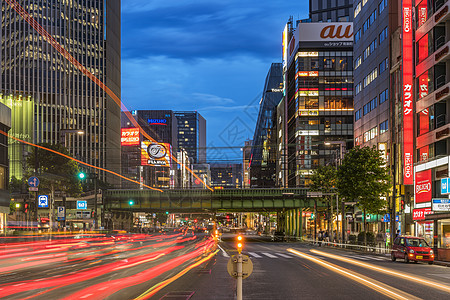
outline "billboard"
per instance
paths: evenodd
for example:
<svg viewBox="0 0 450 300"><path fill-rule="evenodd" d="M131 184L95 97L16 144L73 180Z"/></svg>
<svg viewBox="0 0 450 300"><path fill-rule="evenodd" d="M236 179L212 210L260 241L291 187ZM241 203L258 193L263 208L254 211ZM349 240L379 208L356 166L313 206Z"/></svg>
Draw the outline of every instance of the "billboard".
<svg viewBox="0 0 450 300"><path fill-rule="evenodd" d="M433 213L431 209L432 208L422 208L418 209L413 209L413 219L414 221L419 220L425 220L425 216Z"/></svg>
<svg viewBox="0 0 450 300"><path fill-rule="evenodd" d="M420 172L416 172L415 177L415 203L419 203L430 202L432 197L432 192L431 190L432 186L431 182L432 180L432 176L431 169L428 170Z"/></svg>
<svg viewBox="0 0 450 300"><path fill-rule="evenodd" d="M121 146L125 146L138 145L140 144L140 133L139 128L122 128L121 131Z"/></svg>
<svg viewBox="0 0 450 300"><path fill-rule="evenodd" d="M300 49L302 46L319 47L353 47L353 22L338 22L334 23L330 22L325 22L323 23L299 23L295 33L295 37L294 41L297 40L300 44Z"/></svg>
<svg viewBox="0 0 450 300"><path fill-rule="evenodd" d="M157 143L150 141L146 140L141 142L141 166L152 166L171 167L171 145L167 143Z"/></svg>
<svg viewBox="0 0 450 300"><path fill-rule="evenodd" d="M414 139L413 130L413 97L412 99L413 91L413 49L412 20L412 0L403 0L402 7L402 12L403 20L402 25L403 37L402 41L403 55L403 84L402 88L403 100L403 185L413 185L413 155L414 147L413 143Z"/></svg>

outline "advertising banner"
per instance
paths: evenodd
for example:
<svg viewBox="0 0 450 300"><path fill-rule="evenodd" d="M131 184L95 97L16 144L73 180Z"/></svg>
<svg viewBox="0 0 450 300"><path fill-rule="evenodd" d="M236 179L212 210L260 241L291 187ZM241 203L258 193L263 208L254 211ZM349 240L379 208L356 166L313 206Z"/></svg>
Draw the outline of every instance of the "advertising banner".
<svg viewBox="0 0 450 300"><path fill-rule="evenodd" d="M295 39L300 43L300 47L304 46L319 47L353 47L353 23L349 22L335 22L337 23L326 22L322 23L299 23L295 33Z"/></svg>
<svg viewBox="0 0 450 300"><path fill-rule="evenodd" d="M431 209L432 208L422 208L418 209L413 209L413 220L425 220L425 216L433 213Z"/></svg>
<svg viewBox="0 0 450 300"><path fill-rule="evenodd" d="M141 146L141 166L150 166L171 167L171 145L167 143L156 143L146 140L148 141L142 141Z"/></svg>
<svg viewBox="0 0 450 300"><path fill-rule="evenodd" d="M449 181L450 178L442 178L441 181L441 194L444 195L450 194L450 190L448 185Z"/></svg>
<svg viewBox="0 0 450 300"><path fill-rule="evenodd" d="M415 203L419 203L430 202L432 197L432 186L431 182L432 180L432 176L431 169L426 171L418 172L415 175Z"/></svg>
<svg viewBox="0 0 450 300"><path fill-rule="evenodd" d="M442 211L449 212L450 212L450 199L432 199L432 209L433 211L437 211L444 212Z"/></svg>
<svg viewBox="0 0 450 300"><path fill-rule="evenodd" d="M403 174L403 185L413 185L413 154L414 150L413 143L414 139L413 132L413 55L412 16L412 0L403 0L402 7L402 13L403 19L402 26L403 36L402 40L403 56L403 85L402 89L403 99Z"/></svg>
<svg viewBox="0 0 450 300"><path fill-rule="evenodd" d="M138 145L140 144L140 133L139 128L122 128L121 131L121 146L125 146Z"/></svg>

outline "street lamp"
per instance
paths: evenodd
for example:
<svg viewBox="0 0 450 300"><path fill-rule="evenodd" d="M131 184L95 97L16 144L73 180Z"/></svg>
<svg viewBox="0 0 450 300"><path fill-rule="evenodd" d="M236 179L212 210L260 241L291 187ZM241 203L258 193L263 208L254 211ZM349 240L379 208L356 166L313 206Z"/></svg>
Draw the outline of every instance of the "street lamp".
<svg viewBox="0 0 450 300"><path fill-rule="evenodd" d="M339 155L337 155L335 162L336 170L341 163L344 155L344 154L346 143L345 141L325 141L324 144L325 146L338 145L339 145ZM336 237L339 242L340 242L339 233L339 203L338 194L336 191L336 215L337 213L336 224L337 228L336 229ZM344 219L344 205L342 208L342 241L345 242L345 238ZM332 209L332 204L331 206L331 211Z"/></svg>

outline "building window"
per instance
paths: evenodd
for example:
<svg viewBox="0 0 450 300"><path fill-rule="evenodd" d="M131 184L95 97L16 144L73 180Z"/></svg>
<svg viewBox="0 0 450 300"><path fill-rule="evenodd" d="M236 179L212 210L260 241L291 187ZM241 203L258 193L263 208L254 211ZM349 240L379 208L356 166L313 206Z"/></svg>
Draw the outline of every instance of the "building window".
<svg viewBox="0 0 450 300"><path fill-rule="evenodd" d="M355 95L359 94L361 92L362 88L361 82L359 82L355 87Z"/></svg>
<svg viewBox="0 0 450 300"><path fill-rule="evenodd" d="M362 6L361 2L359 2L356 6L354 10L354 17L355 19L360 12L361 12Z"/></svg>
<svg viewBox="0 0 450 300"><path fill-rule="evenodd" d="M379 66L380 74L384 72L384 71L388 69L388 58L385 58Z"/></svg>
<svg viewBox="0 0 450 300"><path fill-rule="evenodd" d="M381 14L383 10L387 7L388 3L388 1L386 0L382 0L379 4L379 6L378 11L379 9L379 14Z"/></svg>
<svg viewBox="0 0 450 300"><path fill-rule="evenodd" d="M367 142L375 138L378 134L378 127L376 127L378 126L374 127L368 131L367 130L364 134L364 142Z"/></svg>
<svg viewBox="0 0 450 300"><path fill-rule="evenodd" d="M362 61L361 55L360 57L359 55L355 62L355 69L356 69L361 65Z"/></svg>
<svg viewBox="0 0 450 300"><path fill-rule="evenodd" d="M386 26L381 32L379 35L379 42L380 44L387 38L388 34L388 29Z"/></svg>
<svg viewBox="0 0 450 300"><path fill-rule="evenodd" d="M364 79L364 88L366 87L377 78L378 74L378 70L376 67L374 70L367 75Z"/></svg>
<svg viewBox="0 0 450 300"><path fill-rule="evenodd" d="M360 40L361 36L361 29L359 29L355 34L355 39L354 37L355 43L355 44Z"/></svg>
<svg viewBox="0 0 450 300"><path fill-rule="evenodd" d="M359 110L355 112L355 122L359 120L360 118L361 120L361 109L359 109Z"/></svg>
<svg viewBox="0 0 450 300"><path fill-rule="evenodd" d="M380 134L382 134L388 131L388 120L386 120L380 124Z"/></svg>
<svg viewBox="0 0 450 300"><path fill-rule="evenodd" d="M379 104L381 104L385 102L385 101L389 99L388 89L385 90L379 94Z"/></svg>

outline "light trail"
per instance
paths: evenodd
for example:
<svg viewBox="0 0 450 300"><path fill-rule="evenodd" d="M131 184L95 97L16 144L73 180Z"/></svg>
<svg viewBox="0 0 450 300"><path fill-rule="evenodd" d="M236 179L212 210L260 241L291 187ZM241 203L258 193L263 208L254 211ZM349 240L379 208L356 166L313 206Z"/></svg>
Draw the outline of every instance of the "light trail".
<svg viewBox="0 0 450 300"><path fill-rule="evenodd" d="M380 293L393 299L410 300L421 299L412 295L397 289L383 283L350 270L336 265L322 260L315 257L293 249L289 248L287 251L301 257L311 261L339 274L344 276Z"/></svg>
<svg viewBox="0 0 450 300"><path fill-rule="evenodd" d="M184 275L192 269L195 268L200 265L209 260L216 255L219 251L220 250L215 250L214 252L209 254L208 256L193 264L189 266L180 272L176 275L162 282L155 285L139 296L134 299L137 300L142 300L151 298L153 296L162 289L171 283L178 279Z"/></svg>
<svg viewBox="0 0 450 300"><path fill-rule="evenodd" d="M137 121L133 118L128 109L124 106L119 97L100 80L79 62L52 37L45 29L41 27L39 23L31 16L14 0L3 0L6 2L33 28L42 36L44 40L48 43L82 73L96 84L112 98L117 105L121 108L128 118L131 123L136 127L139 128L143 135L151 141L157 143L148 133L144 131ZM211 191L215 191L211 187L206 184L203 180L188 167L177 160L177 158L170 152L171 159L183 167L187 170L206 187Z"/></svg>
<svg viewBox="0 0 450 300"><path fill-rule="evenodd" d="M441 290L450 293L450 286L435 282L423 277L418 276L414 276L407 273L396 271L386 268L381 267L371 264L362 262L352 259L335 255L328 253L316 250L312 249L314 250L309 250L312 252L319 255L328 257L345 262L363 267L371 270L398 277L399 278L412 281L415 283L419 283L423 285L430 286Z"/></svg>
<svg viewBox="0 0 450 300"><path fill-rule="evenodd" d="M65 154L59 152L55 150L51 149L35 144L19 139L1 130L0 129L0 134L2 134L10 138L25 144L45 150L61 156L67 158L76 162L83 165L112 174L128 181L139 184L141 183L134 180L128 178L115 172L99 167L89 164L77 159ZM142 184L143 186L144 186L150 189L158 191L163 192L162 190L148 186L149 185Z"/></svg>

